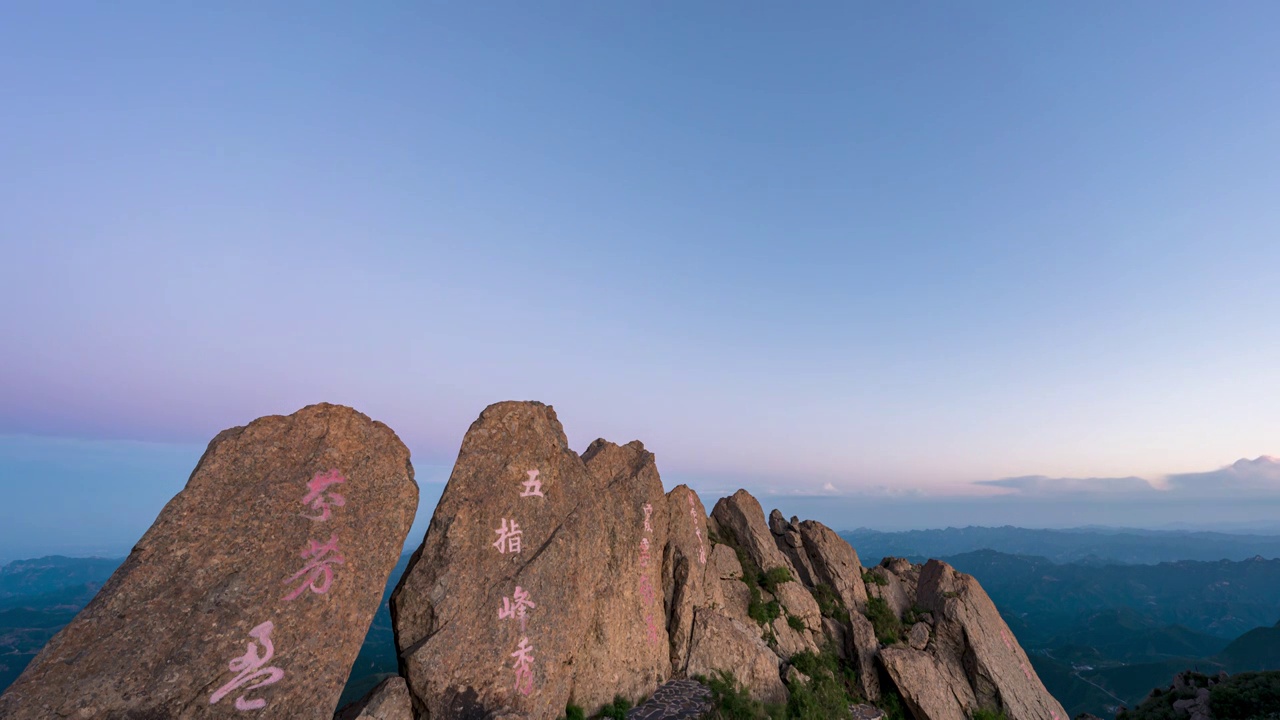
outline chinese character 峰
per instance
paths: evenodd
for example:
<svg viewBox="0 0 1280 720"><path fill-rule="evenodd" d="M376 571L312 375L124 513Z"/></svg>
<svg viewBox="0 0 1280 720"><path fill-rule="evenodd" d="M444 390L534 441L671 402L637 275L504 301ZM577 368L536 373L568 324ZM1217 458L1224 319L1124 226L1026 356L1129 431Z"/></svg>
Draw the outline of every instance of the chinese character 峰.
<svg viewBox="0 0 1280 720"><path fill-rule="evenodd" d="M530 601L528 591L523 590L520 586L516 587L512 598L503 597L503 607L499 609L498 619L515 618L520 618L522 633L524 630L527 608L537 608L536 604Z"/></svg>

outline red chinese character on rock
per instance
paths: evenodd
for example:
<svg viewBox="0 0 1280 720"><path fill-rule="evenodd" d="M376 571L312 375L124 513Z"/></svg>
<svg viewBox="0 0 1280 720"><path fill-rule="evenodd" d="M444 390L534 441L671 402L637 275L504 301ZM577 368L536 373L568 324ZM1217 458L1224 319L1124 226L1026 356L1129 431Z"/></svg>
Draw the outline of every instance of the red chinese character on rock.
<svg viewBox="0 0 1280 720"><path fill-rule="evenodd" d="M640 543L640 554L639 559L641 567L647 567L650 560L650 543L648 539L642 537Z"/></svg>
<svg viewBox="0 0 1280 720"><path fill-rule="evenodd" d="M307 484L309 491L303 498L303 503L315 510L319 511L320 515L313 515L301 514L309 519L317 521L326 521L331 515L330 507L343 507L346 499L341 495L334 492L325 492L330 485L346 482L346 480L337 469L332 469L326 473L317 473Z"/></svg>
<svg viewBox="0 0 1280 720"><path fill-rule="evenodd" d="M274 648L270 636L274 628L272 621L267 621L250 630L249 636L257 642L250 642L244 655L230 661L228 668L237 673L236 677L213 693L210 699L210 704L216 704L233 690L244 689L233 705L240 711L260 709L266 706L266 700L260 698L248 700L244 696L251 690L278 682L284 677L284 671L276 667L263 667L274 656ZM263 655L259 656L259 644L261 644Z"/></svg>
<svg viewBox="0 0 1280 720"><path fill-rule="evenodd" d="M541 483L538 479L539 474L539 470L536 469L527 471L528 479L522 483L524 490L519 497L545 497L541 491Z"/></svg>
<svg viewBox="0 0 1280 720"><path fill-rule="evenodd" d="M647 575L641 575L638 585L641 597L647 603L653 603L655 599L655 595L653 587Z"/></svg>
<svg viewBox="0 0 1280 720"><path fill-rule="evenodd" d="M525 629L525 620L528 608L537 608L536 604L531 602L529 593L517 585L512 598L503 597L503 607L499 609L498 619L519 618L522 633Z"/></svg>
<svg viewBox="0 0 1280 720"><path fill-rule="evenodd" d="M502 553L510 552L514 554L520 553L521 549L521 541L522 531L517 523L513 519L509 524L507 519L503 518L501 522L501 527L493 531L499 535L498 539L491 544Z"/></svg>
<svg viewBox="0 0 1280 720"><path fill-rule="evenodd" d="M534 659L531 654L534 648L529 644L527 638L522 637L516 652L512 653L511 657L516 658L516 662L512 666L515 671L516 679L515 690L526 696L531 694L533 687L533 674L530 666Z"/></svg>
<svg viewBox="0 0 1280 720"><path fill-rule="evenodd" d="M309 540L309 548L301 553L301 557L310 560L305 567L283 582L287 585L302 579L303 583L283 598L284 601L292 601L302 594L308 588L315 594L326 594L333 580L333 569L331 565L345 563L345 559L338 551L338 536L334 533L326 544L313 540Z"/></svg>
<svg viewBox="0 0 1280 720"><path fill-rule="evenodd" d="M644 513L644 528L645 532L652 532L653 530L651 524L652 505L648 502L641 506Z"/></svg>
<svg viewBox="0 0 1280 720"><path fill-rule="evenodd" d="M645 620L647 627L647 635L650 642L655 643L659 642L660 638L659 629L655 622L652 614L646 614Z"/></svg>

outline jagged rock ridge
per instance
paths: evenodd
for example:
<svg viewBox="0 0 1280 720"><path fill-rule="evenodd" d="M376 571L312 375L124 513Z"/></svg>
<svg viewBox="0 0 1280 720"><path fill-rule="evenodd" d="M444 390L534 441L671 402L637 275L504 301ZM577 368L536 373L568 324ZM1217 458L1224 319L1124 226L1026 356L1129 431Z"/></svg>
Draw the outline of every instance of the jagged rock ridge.
<svg viewBox="0 0 1280 720"><path fill-rule="evenodd" d="M832 648L857 669L859 695L874 702L887 692L898 693L916 720L965 720L979 707L1003 711L1010 720L1067 720L1065 710L1048 694L978 582L938 561L917 565L889 557L876 568L863 568L855 550L822 523L766 514L753 496L742 490L716 503L709 517L696 493L683 485L665 493L652 455L637 441L621 447L599 439L580 457L570 449L553 409L537 402L490 405L469 430L429 529L391 601L404 675L419 718L550 718L572 703L593 712L619 694L632 700L651 694L665 680L731 669L757 699L782 703L789 693L784 678L800 676L788 661L798 654ZM908 623L892 638L867 617L883 625Z"/></svg>

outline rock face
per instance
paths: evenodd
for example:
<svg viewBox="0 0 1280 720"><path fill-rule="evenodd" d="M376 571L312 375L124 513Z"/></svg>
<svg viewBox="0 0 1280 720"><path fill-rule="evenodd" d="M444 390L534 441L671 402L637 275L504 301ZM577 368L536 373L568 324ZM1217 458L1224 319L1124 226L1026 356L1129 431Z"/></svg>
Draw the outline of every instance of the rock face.
<svg viewBox="0 0 1280 720"><path fill-rule="evenodd" d="M862 578L863 569L856 551L833 531L821 523L814 521L804 521L798 525L804 549L811 562L815 575L814 584L825 584L832 588L848 610L864 610L868 592Z"/></svg>
<svg viewBox="0 0 1280 720"><path fill-rule="evenodd" d="M223 718L247 709L259 718L330 718L414 517L418 493L406 448L389 428L347 407L313 404L288 417L270 416L215 436L182 491L172 499L94 600L52 640L0 699L0 716L10 720L56 718Z"/></svg>
<svg viewBox="0 0 1280 720"><path fill-rule="evenodd" d="M926 651L913 648L886 648L880 652L888 672L916 717L931 720L964 720L975 707L999 708L1012 720L1067 720L1066 711L1047 691L1031 667L1029 659L1013 637L988 596L973 577L958 572L945 563L932 559L919 570L914 602L934 617L934 628ZM912 640L920 639L914 630ZM902 583L910 586L909 578Z"/></svg>
<svg viewBox="0 0 1280 720"><path fill-rule="evenodd" d="M671 650L666 628L663 565L669 519L662 487L652 457L638 442L620 447L599 440L581 457L568 448L565 434L552 408L539 403L506 402L487 407L465 436L457 462L423 541L391 599L391 609L403 671L421 718L557 717L570 701L593 711L619 694L637 700L671 676Z"/></svg>
<svg viewBox="0 0 1280 720"><path fill-rule="evenodd" d="M768 703L786 702L787 691L781 680L780 671L781 663L779 658L762 640L754 625L747 625L714 611L698 611L695 623L688 669L690 675L713 676L716 671L729 670L734 672L737 680L750 689L753 697Z"/></svg>
<svg viewBox="0 0 1280 720"><path fill-rule="evenodd" d="M1045 690L977 582L938 562L922 567L894 557L865 572L854 548L821 523L769 514L744 489L716 503L710 517L694 491L682 485L665 494L653 458L638 441L621 447L598 439L580 457L570 449L553 409L539 403L500 403L487 408L469 431L426 536L391 600L403 675L418 719L505 720L558 717L570 702L592 714L619 694L633 701L653 693L665 680L731 671L754 698L776 704L787 700L788 684L808 682L792 661L796 654L832 649L856 669L858 695L875 703L888 691L898 692L918 720L965 720L978 708L1002 709L1011 720L1068 720ZM916 616L901 642L885 648L877 639L868 598L881 598L897 618Z"/></svg>
<svg viewBox="0 0 1280 720"><path fill-rule="evenodd" d="M403 677L395 676L383 681L362 699L345 708L336 716L335 720L414 720L411 697Z"/></svg>

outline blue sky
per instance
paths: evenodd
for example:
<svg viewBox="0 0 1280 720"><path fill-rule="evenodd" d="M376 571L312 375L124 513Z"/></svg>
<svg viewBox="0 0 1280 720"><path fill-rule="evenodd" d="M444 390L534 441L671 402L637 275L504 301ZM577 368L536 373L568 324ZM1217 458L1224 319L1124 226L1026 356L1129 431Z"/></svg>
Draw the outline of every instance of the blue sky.
<svg viewBox="0 0 1280 720"><path fill-rule="evenodd" d="M84 539L138 536L218 430L322 400L350 404L396 428L420 467L448 469L467 425L491 401L535 398L555 405L576 448L597 437L645 440L667 480L798 497L838 493L846 526L860 526L858 495L942 499L996 490L979 482L1013 477L1116 478L1211 471L1240 459L1280 453L1280 333L1279 243L1280 7L1272 3L875 4L871 3L356 4L285 2L188 7L156 3L10 5L0 11L0 238L0 481L14 500L0 507L0 544L55 542L61 520L86 513L81 484L100 477L136 500L129 529L84 515ZM1265 507L1245 502L1223 516L1245 521ZM1048 509L1040 524L1068 523Z"/></svg>

